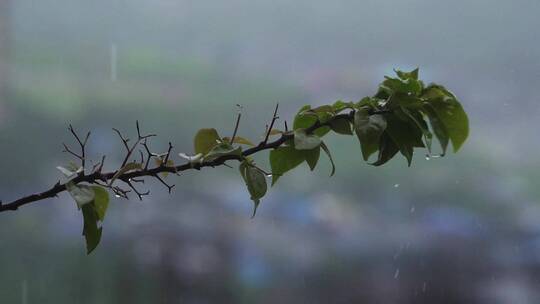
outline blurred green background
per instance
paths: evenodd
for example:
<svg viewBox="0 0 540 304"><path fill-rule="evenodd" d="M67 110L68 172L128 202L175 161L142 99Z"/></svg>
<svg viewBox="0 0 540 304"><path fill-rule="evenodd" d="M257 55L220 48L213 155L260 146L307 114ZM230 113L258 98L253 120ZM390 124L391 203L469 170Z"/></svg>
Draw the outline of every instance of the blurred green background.
<svg viewBox="0 0 540 304"><path fill-rule="evenodd" d="M123 147L111 129L115 127L134 137L137 118L145 132L160 134L152 144L155 151L165 151L170 139L178 152L192 152L192 135L201 127L216 127L226 136L233 132L237 103L244 107L239 133L257 142L279 101L282 119L290 120L302 104L320 105L340 99L356 101L373 93L380 80L395 68L408 69L419 66L422 80L443 83L459 97L470 116L471 137L459 154L427 160L419 149L410 169L400 156L379 169L363 163L355 137L332 136L327 139L337 164L336 176L328 178L330 166L323 158L314 175L305 167L283 177L262 202L255 219L250 219L252 205L236 168L205 169L167 178L177 185L171 195L158 183L146 182L153 195L142 201L113 199L104 226L102 243L90 257L85 255L81 213L68 195L30 205L16 212L0 213L0 303L539 303L540 257L539 153L540 21L540 2L533 0L503 1L435 1L421 0L399 1L169 1L72 1L0 0L0 198L6 202L49 187L61 177L55 167L71 160L62 150L61 142L74 144L67 130L69 122L82 132L93 130L88 149L94 162L107 153L106 169L111 170L121 162ZM267 168L265 152L256 159Z"/></svg>

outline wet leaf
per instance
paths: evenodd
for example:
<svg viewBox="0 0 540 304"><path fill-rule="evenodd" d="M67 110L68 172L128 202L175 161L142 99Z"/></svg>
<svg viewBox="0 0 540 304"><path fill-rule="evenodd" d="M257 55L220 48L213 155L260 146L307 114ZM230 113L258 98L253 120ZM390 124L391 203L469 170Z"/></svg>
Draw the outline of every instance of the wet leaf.
<svg viewBox="0 0 540 304"><path fill-rule="evenodd" d="M405 72L400 70L394 69L395 73L399 76L398 77L404 80L409 79L418 80L418 77L419 69L417 68L409 72Z"/></svg>
<svg viewBox="0 0 540 304"><path fill-rule="evenodd" d="M377 108L378 105L379 107L379 102L378 104L379 99L374 97L363 97L359 102L355 104L355 108L360 109L364 108L373 109Z"/></svg>
<svg viewBox="0 0 540 304"><path fill-rule="evenodd" d="M245 161L241 163L239 168L242 176L247 187L249 192L254 203L254 208L252 217L254 217L257 209L260 203L260 199L266 194L267 190L267 184L265 175L258 169Z"/></svg>
<svg viewBox="0 0 540 304"><path fill-rule="evenodd" d="M299 165L305 160L305 156L304 151L297 150L292 146L283 146L276 149L270 151L270 156L269 156L272 173L272 185L274 185L281 176L288 171L295 168Z"/></svg>
<svg viewBox="0 0 540 304"><path fill-rule="evenodd" d="M340 100L337 100L332 106L334 112L337 113L338 113L346 109L354 109L354 103L352 102L344 102Z"/></svg>
<svg viewBox="0 0 540 304"><path fill-rule="evenodd" d="M323 150L327 155L331 163L331 165L332 167L330 176L333 176L335 173L335 165L329 149L325 143L323 142L321 142L321 147Z"/></svg>
<svg viewBox="0 0 540 304"><path fill-rule="evenodd" d="M315 112L310 112L311 108L309 105L303 106L295 117L293 124L293 130L302 129L306 129L310 127L316 123L319 118ZM328 133L330 129L327 125L314 131L314 134L321 137Z"/></svg>
<svg viewBox="0 0 540 304"><path fill-rule="evenodd" d="M442 151L441 155L445 155L449 141L449 137L444 125L434 110L431 105L427 104L424 106L424 110L428 117L432 129L440 144Z"/></svg>
<svg viewBox="0 0 540 304"><path fill-rule="evenodd" d="M452 143L454 152L458 151L467 138L469 133L469 125L468 118L461 105L453 94L445 88L443 86L432 84L425 89L421 97L426 98L425 107L431 109L425 112L428 114L436 114L429 117L437 119L437 123L443 124L447 135Z"/></svg>
<svg viewBox="0 0 540 304"><path fill-rule="evenodd" d="M351 125L348 119L344 118L341 118L330 121L330 125L331 129L338 134L350 135L354 134L352 132Z"/></svg>
<svg viewBox="0 0 540 304"><path fill-rule="evenodd" d="M310 134L306 134L305 129L296 129L294 132L294 145L295 149L300 150L310 150L315 148L319 146L321 142L321 140L318 136Z"/></svg>
<svg viewBox="0 0 540 304"><path fill-rule="evenodd" d="M234 155L239 156L243 153L241 147L236 147L236 148L230 144L225 142L221 142L212 148L206 155L204 159L206 161L210 161L214 160L219 157L227 155Z"/></svg>
<svg viewBox="0 0 540 304"><path fill-rule="evenodd" d="M364 108L356 110L354 117L354 124L355 132L360 142L363 157L366 162L369 159L370 155L377 151L379 144L381 135L388 125L385 118L383 115L379 114L370 115L368 109Z"/></svg>
<svg viewBox="0 0 540 304"><path fill-rule="evenodd" d="M63 181L64 182L68 182L72 180L78 176L83 170L83 168L81 167L74 167L70 165L69 168L70 169L59 166L55 167L63 174L64 174L65 178Z"/></svg>
<svg viewBox="0 0 540 304"><path fill-rule="evenodd" d="M324 105L313 109L309 110L315 114L320 122L321 123L325 123L327 122L334 117L335 113L333 107L329 105Z"/></svg>
<svg viewBox="0 0 540 304"><path fill-rule="evenodd" d="M431 154L432 140L433 136L423 116L419 111L406 109L408 108L400 107L397 111L402 113L408 120L412 121L423 134L424 142L429 154Z"/></svg>
<svg viewBox="0 0 540 304"><path fill-rule="evenodd" d="M192 164L199 163L203 160L203 154L201 153L194 155L188 155L184 153L178 153L178 155L182 158L186 159L187 160Z"/></svg>
<svg viewBox="0 0 540 304"><path fill-rule="evenodd" d="M377 161L371 164L375 166L380 166L384 164L394 157L397 153L399 150L398 146L393 142L389 135L385 132L381 135L380 141L379 152Z"/></svg>
<svg viewBox="0 0 540 304"><path fill-rule="evenodd" d="M105 188L98 186L92 186L93 192L94 190L95 196L93 202L94 207L99 220L103 222L108 207L109 201L109 194Z"/></svg>
<svg viewBox="0 0 540 304"><path fill-rule="evenodd" d="M97 226L97 223L99 218L97 213L94 208L93 204L86 204L82 206L83 222L84 220L83 229L83 235L86 241L87 254L90 254L98 245L100 241L102 233L102 228Z"/></svg>
<svg viewBox="0 0 540 304"><path fill-rule="evenodd" d="M196 134L194 139L194 143L195 153L197 154L201 153L201 154L205 155L215 146L216 146L221 139L216 129L212 128L206 128L204 129L200 129Z"/></svg>
<svg viewBox="0 0 540 304"><path fill-rule="evenodd" d="M316 148L309 150L304 150L305 155L305 159L309 166L311 171L313 171L315 168L318 162L320 155L320 147L316 147Z"/></svg>
<svg viewBox="0 0 540 304"><path fill-rule="evenodd" d="M423 87L423 83L417 80L418 76L418 70L414 70L410 72L395 71L399 78L394 78L386 76L385 75L385 79L379 87L379 91L383 92L386 94L381 94L378 91L377 95L387 95L385 96L375 96L381 98L387 98L397 93L400 93L406 95L412 95L417 96L421 94Z"/></svg>
<svg viewBox="0 0 540 304"><path fill-rule="evenodd" d="M72 197L75 201L78 207L79 208L80 208L85 205L90 203L94 200L95 194L93 188L87 185L82 184L80 185L76 185L72 182L68 182L66 185L66 188Z"/></svg>
<svg viewBox="0 0 540 304"><path fill-rule="evenodd" d="M386 131L392 140L398 147L400 152L404 155L407 160L409 167L411 164L413 155L413 151L414 147L423 147L425 146L422 140L422 133L417 127L414 122L409 119L405 121L400 119L396 115L392 113L393 114L386 114L385 117L387 122L387 126Z"/></svg>
<svg viewBox="0 0 540 304"><path fill-rule="evenodd" d="M255 144L254 144L250 141L249 140L239 136L235 136L233 143L241 144L251 146L255 146ZM229 137L224 137L222 140L225 142L231 143Z"/></svg>

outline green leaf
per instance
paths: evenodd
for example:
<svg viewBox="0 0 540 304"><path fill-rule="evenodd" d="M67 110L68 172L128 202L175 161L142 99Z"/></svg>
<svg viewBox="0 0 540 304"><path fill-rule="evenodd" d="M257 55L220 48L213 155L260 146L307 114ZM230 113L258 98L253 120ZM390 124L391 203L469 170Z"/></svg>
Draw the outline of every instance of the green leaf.
<svg viewBox="0 0 540 304"><path fill-rule="evenodd" d="M399 150L398 146L394 143L390 136L385 132L384 132L381 137L380 142L378 158L378 160L371 164L375 166L380 166L384 164L394 157L395 155Z"/></svg>
<svg viewBox="0 0 540 304"><path fill-rule="evenodd" d="M354 109L354 103L352 102L344 102L340 100L337 100L332 106L334 112L337 113L338 113L346 109Z"/></svg>
<svg viewBox="0 0 540 304"><path fill-rule="evenodd" d="M337 118L339 119L332 120L330 123L330 128L335 132L339 134L350 135L354 134L352 132L350 123L348 119L344 118Z"/></svg>
<svg viewBox="0 0 540 304"><path fill-rule="evenodd" d="M83 222L84 220L83 229L83 234L85 238L86 242L87 254L89 254L96 248L100 241L102 233L102 227L98 228L97 224L99 217L95 209L94 208L93 204L86 204L82 206Z"/></svg>
<svg viewBox="0 0 540 304"><path fill-rule="evenodd" d="M424 106L424 110L428 117L430 122L431 127L440 144L442 151L442 155L444 156L446 152L449 141L449 136L442 121L438 117L438 116L434 110L431 105L427 104Z"/></svg>
<svg viewBox="0 0 540 304"><path fill-rule="evenodd" d="M332 113L334 112L334 110L333 106L329 105L323 105L312 109L311 110L317 113L323 113L327 112Z"/></svg>
<svg viewBox="0 0 540 304"><path fill-rule="evenodd" d="M321 142L321 147L323 150L327 155L331 163L332 168L330 176L333 176L335 173L335 165L329 149L325 143L323 142Z"/></svg>
<svg viewBox="0 0 540 304"><path fill-rule="evenodd" d="M325 123L331 119L335 114L333 106L329 105L325 105L306 111L307 112L313 112L321 123Z"/></svg>
<svg viewBox="0 0 540 304"><path fill-rule="evenodd" d="M241 147L236 147L236 148L230 144L225 142L221 142L212 148L206 155L204 159L206 161L211 161L219 157L227 155L234 155L239 156L243 153Z"/></svg>
<svg viewBox="0 0 540 304"><path fill-rule="evenodd" d="M399 112L402 112L406 117L406 119L410 119L416 125L418 129L422 132L427 150L431 155L432 139L433 136L423 116L419 111L415 110L410 110L406 108L402 107L396 110Z"/></svg>
<svg viewBox="0 0 540 304"><path fill-rule="evenodd" d="M251 146L255 146L252 142L247 139L244 138L239 136L235 136L233 143L241 144ZM225 142L231 143L229 137L224 137L221 139Z"/></svg>
<svg viewBox="0 0 540 304"><path fill-rule="evenodd" d="M201 153L201 154L205 155L215 146L221 141L220 137L216 129L212 128L206 128L204 129L200 129L196 134L194 139L194 143L195 153L197 154Z"/></svg>
<svg viewBox="0 0 540 304"><path fill-rule="evenodd" d="M90 203L94 200L95 194L91 186L85 185L76 185L72 182L68 182L66 185L66 188L72 197L75 201L78 207L79 208L80 208Z"/></svg>
<svg viewBox="0 0 540 304"><path fill-rule="evenodd" d="M125 165L116 172L109 182L109 186L111 186L116 179L125 173L134 170L142 169L142 163L132 162Z"/></svg>
<svg viewBox="0 0 540 304"><path fill-rule="evenodd" d="M405 121L400 119L393 113L387 114L385 116L387 122L387 126L386 131L394 143L398 146L399 150L406 158L409 166L411 165L413 155L413 151L414 147L423 147L425 146L422 140L422 133L415 124L414 122L409 119Z"/></svg>
<svg viewBox="0 0 540 304"><path fill-rule="evenodd" d="M319 146L315 148L310 150L304 150L305 155L305 159L309 166L311 171L313 171L315 168L318 162L320 155L320 148Z"/></svg>
<svg viewBox="0 0 540 304"><path fill-rule="evenodd" d="M266 194L267 190L267 184L265 175L258 169L245 161L241 163L239 168L242 176L254 203L254 208L252 217L256 216L255 215L261 199Z"/></svg>
<svg viewBox="0 0 540 304"><path fill-rule="evenodd" d="M364 108L356 110L354 117L354 125L356 134L360 142L363 157L366 162L369 159L370 155L377 151L379 144L381 135L388 125L383 115L379 114L370 115L368 109Z"/></svg>
<svg viewBox="0 0 540 304"><path fill-rule="evenodd" d="M312 111L310 105L306 105L301 108L297 115L295 116L293 124L293 129L296 130L301 128L306 129L310 127L316 123L319 119L319 117L316 113ZM314 131L314 134L321 137L328 133L330 129L327 125Z"/></svg>
<svg viewBox="0 0 540 304"><path fill-rule="evenodd" d="M392 96L393 94L400 93L407 95L413 95L417 96L421 93L423 88L423 84L419 81L415 79L411 78L404 79L396 78L392 78L385 75L385 79L380 86L380 90L384 91L388 96Z"/></svg>
<svg viewBox="0 0 540 304"><path fill-rule="evenodd" d="M188 155L185 153L178 153L179 156L184 159L188 160L188 161L192 166L195 164L199 164L204 160L203 157L204 155L201 153L199 153L195 155Z"/></svg>
<svg viewBox="0 0 540 304"><path fill-rule="evenodd" d="M60 166L55 167L63 174L64 174L65 178L64 182L68 182L72 180L78 176L80 174L79 173L83 172L83 168L82 167L78 167L72 163L70 163L67 168Z"/></svg>
<svg viewBox="0 0 540 304"><path fill-rule="evenodd" d="M318 136L314 135L310 135L306 134L305 129L296 129L294 132L294 145L295 149L300 150L310 150L315 148L319 146L321 142L321 140Z"/></svg>
<svg viewBox="0 0 540 304"><path fill-rule="evenodd" d="M99 220L103 222L108 207L109 201L109 195L107 191L107 190L102 187L98 186L92 186L93 192L94 190L95 196L93 202L94 207Z"/></svg>
<svg viewBox="0 0 540 304"><path fill-rule="evenodd" d="M366 108L377 108L379 105L379 99L375 97L363 97L359 102L355 104L355 108L357 109Z"/></svg>
<svg viewBox="0 0 540 304"><path fill-rule="evenodd" d="M422 105L421 99L416 96L412 95L407 95L403 93L394 93L389 99L387 103L387 107L392 110L398 109L400 108L415 109L419 109L423 106Z"/></svg>
<svg viewBox="0 0 540 304"><path fill-rule="evenodd" d="M305 159L304 151L297 150L292 146L283 146L276 149L270 151L269 157L272 174L272 186L276 183L279 178L285 173L301 164Z"/></svg>
<svg viewBox="0 0 540 304"><path fill-rule="evenodd" d="M418 76L419 68L417 68L409 72L404 72L400 70L394 69L395 73L399 76L398 77L404 80L409 79L418 80Z"/></svg>
<svg viewBox="0 0 540 304"><path fill-rule="evenodd" d="M437 120L442 124L449 138L452 143L454 152L457 152L463 144L467 138L469 133L469 125L468 118L465 112L455 96L443 86L432 84L425 89L422 97L426 99L425 105L427 104L436 115ZM430 112L428 109L427 113L429 116ZM434 117L433 114L430 118Z"/></svg>

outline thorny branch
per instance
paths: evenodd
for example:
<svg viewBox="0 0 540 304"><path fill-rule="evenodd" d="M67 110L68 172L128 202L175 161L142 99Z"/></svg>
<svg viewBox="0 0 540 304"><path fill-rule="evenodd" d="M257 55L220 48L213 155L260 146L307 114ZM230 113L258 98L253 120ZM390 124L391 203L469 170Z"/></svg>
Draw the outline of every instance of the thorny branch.
<svg viewBox="0 0 540 304"><path fill-rule="evenodd" d="M271 122L267 128L264 140L254 147L244 150L241 155L224 155L209 161L204 161L200 163L186 163L174 166L167 166L173 147L170 141L166 154L152 153L148 144L148 138L156 136L155 134L141 135L139 121L136 122L137 138L133 145L129 145L129 138L124 137L118 129L113 129L118 135L127 152L118 170L102 173L105 157L103 156L100 163L94 167L89 174L82 170L78 176L71 180L75 184L83 183L96 184L108 188L118 197L129 199L128 193L132 192L136 194L140 200L150 192L138 190L132 183L144 183L141 177L154 177L167 188L170 193L175 185L170 185L158 174L163 173L172 173L177 174L183 171L194 169L199 170L206 167L213 167L224 165L226 161L233 160L242 161L245 157L264 150L277 148L294 137L293 132L287 130L276 140L268 142L272 128L278 118L278 105L276 105ZM48 190L38 193L26 196L5 204L0 201L0 212L11 210L16 210L21 206L53 197L66 190L66 185L58 182ZM140 144L146 152L146 159L141 158L141 170L129 171L118 176L117 180L127 185L131 189L124 189L116 185L109 185L109 181L126 165L131 158L134 151ZM83 141L70 124L69 130L78 142L81 149L81 154L75 153L64 144L65 151L80 159L82 168L84 168L86 161L86 145L91 132L88 132ZM334 120L341 119L354 120L354 110L346 114L339 114L324 123L317 121L310 127L306 129L306 133L311 133L317 129L328 125ZM149 169L150 160L154 157L161 159L159 165ZM388 112L384 111L375 111L369 114L379 114Z"/></svg>

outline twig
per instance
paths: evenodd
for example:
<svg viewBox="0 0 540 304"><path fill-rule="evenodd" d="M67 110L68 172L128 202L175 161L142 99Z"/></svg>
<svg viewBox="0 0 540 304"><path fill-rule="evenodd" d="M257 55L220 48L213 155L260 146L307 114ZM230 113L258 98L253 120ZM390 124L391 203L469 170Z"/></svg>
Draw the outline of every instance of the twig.
<svg viewBox="0 0 540 304"><path fill-rule="evenodd" d="M165 160L163 160L161 165L163 165L167 166L167 165L170 155L171 152L173 147L171 142L169 142L168 145L168 150L164 159Z"/></svg>
<svg viewBox="0 0 540 304"><path fill-rule="evenodd" d="M141 192L138 190L136 188L131 182L131 179L127 178L129 179L122 179L122 181L128 185L138 197L140 201L141 200L142 202L143 196L146 196L150 194L150 191L148 190L145 192Z"/></svg>
<svg viewBox="0 0 540 304"><path fill-rule="evenodd" d="M124 138L120 131L117 129L113 128L113 129L119 136L124 146L127 151L126 155L124 158L120 167L124 167L126 165L134 150L141 141L150 137L157 136L154 134L144 135L141 135L140 130L139 123L140 122L136 121L136 126L138 137L136 142L135 142L130 148L128 144L129 138Z"/></svg>
<svg viewBox="0 0 540 304"><path fill-rule="evenodd" d="M279 108L279 103L276 103L276 105L272 119L270 126L268 127L264 141L263 140L262 145L265 145L268 141L271 131L275 122L279 117L277 116L278 106Z"/></svg>
<svg viewBox="0 0 540 304"><path fill-rule="evenodd" d="M176 184L170 185L168 184L157 174L152 175L157 179L165 186L168 188L168 192L171 193L173 187L174 189L175 185Z"/></svg>
<svg viewBox="0 0 540 304"><path fill-rule="evenodd" d="M238 130L241 117L242 114L241 111L239 111L237 117L233 134L230 140L231 144L233 143L236 136Z"/></svg>
<svg viewBox="0 0 540 304"><path fill-rule="evenodd" d="M81 165L84 171L85 165L85 150L86 144L91 133L92 132L87 132L85 139L82 141L70 123L69 126L69 130L75 138L79 144L81 149L81 155L79 158L81 161ZM74 153L70 152L66 145L64 145L67 151L73 154Z"/></svg>

